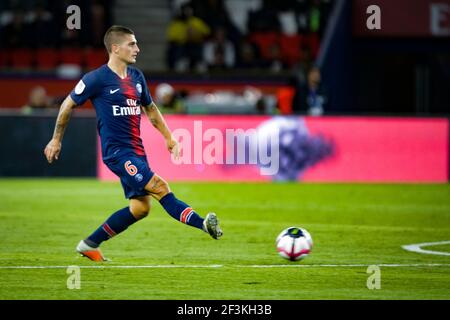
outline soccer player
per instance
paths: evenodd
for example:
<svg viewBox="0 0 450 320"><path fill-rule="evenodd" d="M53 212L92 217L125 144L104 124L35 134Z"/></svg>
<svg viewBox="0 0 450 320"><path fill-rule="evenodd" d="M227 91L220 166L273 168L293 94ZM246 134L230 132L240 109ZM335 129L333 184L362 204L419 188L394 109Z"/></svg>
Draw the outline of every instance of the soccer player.
<svg viewBox="0 0 450 320"><path fill-rule="evenodd" d="M133 31L123 26L111 26L104 35L104 43L109 55L108 63L84 75L72 91L63 102L60 108L52 138L45 148L44 153L49 163L58 160L61 150L62 139L73 109L90 99L95 107L102 150L102 160L120 179L126 197L130 205L115 212L96 230L86 238L80 241L76 249L82 255L94 261L107 261L98 246L103 242L126 230L129 226L148 215L150 208L150 197L155 198L170 215L181 222L207 232L216 240L223 236L216 214L209 212L204 219L184 202L178 199L171 191L167 182L150 169L140 135L140 127L141 109L145 112L151 123L164 137L168 149L177 160L179 156L179 147L158 108L152 100L143 73L130 65L136 62L136 57L140 51Z"/></svg>

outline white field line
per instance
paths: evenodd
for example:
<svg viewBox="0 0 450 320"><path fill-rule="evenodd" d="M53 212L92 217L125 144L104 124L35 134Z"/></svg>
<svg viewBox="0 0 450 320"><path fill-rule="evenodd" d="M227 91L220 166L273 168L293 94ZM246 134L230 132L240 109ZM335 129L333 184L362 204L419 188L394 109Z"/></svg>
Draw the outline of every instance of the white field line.
<svg viewBox="0 0 450 320"><path fill-rule="evenodd" d="M433 264L420 263L414 264L340 264L315 264L311 265L303 264L273 265L127 265L103 265L81 266L75 266L84 269L147 269L194 268L262 268L345 268L362 267L366 268L373 265L381 267L396 267L400 268L417 267L450 267L450 264L441 264L437 263ZM0 269L65 269L76 265L58 266L50 266L0 266Z"/></svg>
<svg viewBox="0 0 450 320"><path fill-rule="evenodd" d="M442 241L438 242L435 242L423 243L407 245L402 246L402 248L408 251L425 254L442 255L446 256L450 256L450 252L443 252L439 251L427 250L422 249L422 247L429 246L435 246L439 245L450 244L450 241Z"/></svg>

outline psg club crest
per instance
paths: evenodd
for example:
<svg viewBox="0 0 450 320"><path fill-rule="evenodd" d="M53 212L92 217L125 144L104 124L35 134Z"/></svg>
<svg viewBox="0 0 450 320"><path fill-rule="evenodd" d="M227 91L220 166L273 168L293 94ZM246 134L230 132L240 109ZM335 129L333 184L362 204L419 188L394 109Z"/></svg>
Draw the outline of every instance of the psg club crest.
<svg viewBox="0 0 450 320"><path fill-rule="evenodd" d="M142 87L140 83L137 83L136 86L136 88L140 95L141 92L142 94Z"/></svg>
<svg viewBox="0 0 450 320"><path fill-rule="evenodd" d="M141 182L143 179L143 175L139 173L135 175L135 179L137 182Z"/></svg>

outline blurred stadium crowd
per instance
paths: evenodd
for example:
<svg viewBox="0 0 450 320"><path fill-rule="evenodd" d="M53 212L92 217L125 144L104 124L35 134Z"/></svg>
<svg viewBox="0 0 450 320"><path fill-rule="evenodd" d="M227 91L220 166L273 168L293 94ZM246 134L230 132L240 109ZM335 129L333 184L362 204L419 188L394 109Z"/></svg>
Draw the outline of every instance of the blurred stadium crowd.
<svg viewBox="0 0 450 320"><path fill-rule="evenodd" d="M104 62L105 57L104 50L100 50L103 46L103 37L104 33L113 20L112 15L112 7L107 0L56 1L52 0L9 0L0 2L0 66L4 68L17 69L49 70L61 64L74 64L91 69ZM82 29L78 30L70 30L66 27L67 7L73 4L79 4L83 9Z"/></svg>
<svg viewBox="0 0 450 320"><path fill-rule="evenodd" d="M278 0L269 0L247 1L248 11L240 14L245 24L244 31L236 26L223 0L172 0L168 5L173 17L167 27L167 42L166 65L169 70L184 71L212 71L232 69L265 69L276 71L298 68L303 69L312 64L318 53L322 35L329 16L332 0L304 0L300 1ZM105 58L102 49L104 31L115 22L113 15L114 1L98 0L57 1L53 0L9 0L0 2L0 66L12 69L26 69L45 70L53 68L60 64L74 64L91 69L99 65ZM66 8L72 4L78 4L82 9L82 26L80 30L69 30L66 26L67 13Z"/></svg>
<svg viewBox="0 0 450 320"><path fill-rule="evenodd" d="M202 1L198 0L173 0L172 5L173 18L169 25L167 35L169 44L167 58L167 64L170 69L181 70L191 70L196 68L212 70L243 69L261 68L276 71L311 64L317 56L322 36L329 16L332 4L331 0L308 0L300 1L278 0L267 0L256 2L252 1L246 2L251 8L240 7L245 11L240 13L244 25L241 29L236 26L236 19L232 19L223 1L217 0Z"/></svg>

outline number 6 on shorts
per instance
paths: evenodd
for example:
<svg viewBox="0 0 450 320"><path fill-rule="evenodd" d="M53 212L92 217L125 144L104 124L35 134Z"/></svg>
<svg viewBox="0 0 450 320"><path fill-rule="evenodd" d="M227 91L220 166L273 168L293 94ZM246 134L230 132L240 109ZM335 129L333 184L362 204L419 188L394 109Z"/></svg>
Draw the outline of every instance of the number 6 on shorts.
<svg viewBox="0 0 450 320"><path fill-rule="evenodd" d="M125 162L124 166L127 172L130 176L133 176L137 174L138 170L136 166L132 165L130 160L129 160Z"/></svg>

